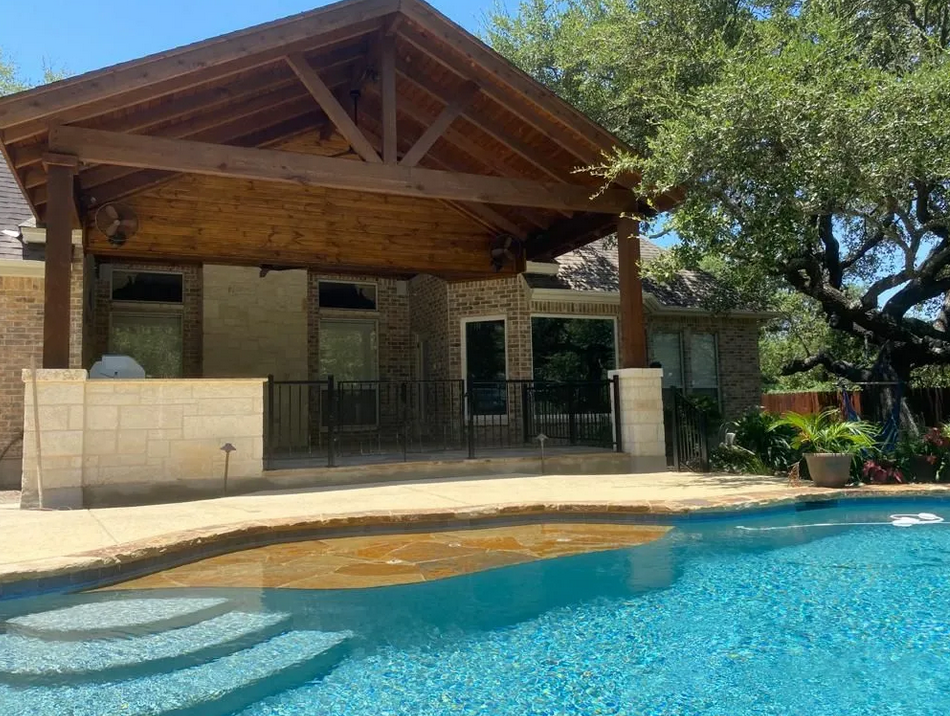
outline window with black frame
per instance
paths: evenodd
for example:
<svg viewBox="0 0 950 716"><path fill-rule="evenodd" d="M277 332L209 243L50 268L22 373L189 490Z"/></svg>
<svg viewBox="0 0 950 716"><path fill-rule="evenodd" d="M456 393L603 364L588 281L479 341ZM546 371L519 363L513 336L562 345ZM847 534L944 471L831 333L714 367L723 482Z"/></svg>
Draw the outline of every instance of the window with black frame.
<svg viewBox="0 0 950 716"><path fill-rule="evenodd" d="M470 397L472 414L484 416L507 414L507 365L505 323L504 319L490 319L465 321L463 328L466 381Z"/></svg>

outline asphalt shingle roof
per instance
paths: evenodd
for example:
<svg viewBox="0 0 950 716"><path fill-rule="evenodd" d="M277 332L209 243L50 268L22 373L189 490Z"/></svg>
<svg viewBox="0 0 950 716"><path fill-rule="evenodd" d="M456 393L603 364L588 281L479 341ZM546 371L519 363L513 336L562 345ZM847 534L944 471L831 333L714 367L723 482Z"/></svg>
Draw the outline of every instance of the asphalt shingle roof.
<svg viewBox="0 0 950 716"><path fill-rule="evenodd" d="M526 278L530 286L538 288L567 289L571 290L615 292L619 290L619 260L616 245L611 239L601 239L556 258L559 269L557 276L546 274L528 274ZM644 290L665 306L684 308L703 308L705 298L709 297L717 288L715 279L709 274L699 271L681 271L671 282L662 284L648 278L643 279ZM663 255L664 249L648 240L640 238L641 262L647 264Z"/></svg>
<svg viewBox="0 0 950 716"><path fill-rule="evenodd" d="M6 162L0 156L0 259L15 259L34 258L34 252L19 238L7 235L4 230L13 231L19 233L19 226L32 217L30 208Z"/></svg>

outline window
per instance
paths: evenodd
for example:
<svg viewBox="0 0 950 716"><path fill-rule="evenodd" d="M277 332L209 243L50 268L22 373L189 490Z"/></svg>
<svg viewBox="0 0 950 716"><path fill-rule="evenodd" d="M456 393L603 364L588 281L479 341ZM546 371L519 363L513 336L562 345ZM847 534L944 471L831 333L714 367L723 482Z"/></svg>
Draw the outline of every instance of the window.
<svg viewBox="0 0 950 716"><path fill-rule="evenodd" d="M692 333L690 337L690 359L691 393L706 396L718 403L719 397L718 368L716 335L707 333Z"/></svg>
<svg viewBox="0 0 950 716"><path fill-rule="evenodd" d="M109 352L115 354L128 355L138 362L150 377L170 378L181 377L183 349L182 318L180 314L114 311L111 315L109 342Z"/></svg>
<svg viewBox="0 0 950 716"><path fill-rule="evenodd" d="M652 333L650 344L650 362L659 362L663 370L662 388L666 389L683 387L683 370L681 340L680 333Z"/></svg>
<svg viewBox="0 0 950 716"><path fill-rule="evenodd" d="M608 371L614 369L616 361L615 323L612 318L535 317L531 318L534 379L540 381L594 381L606 379Z"/></svg>
<svg viewBox="0 0 950 716"><path fill-rule="evenodd" d="M318 281L318 303L321 308L329 308L359 310L377 310L377 288L375 284L369 284L349 282L325 281Z"/></svg>
<svg viewBox="0 0 950 716"><path fill-rule="evenodd" d="M112 280L111 297L113 301L177 304L183 303L183 277L180 273L157 272L142 272L122 270L112 270Z"/></svg>
<svg viewBox="0 0 950 716"><path fill-rule="evenodd" d="M319 362L321 376L334 376L339 398L339 411L337 418L339 426L371 426L377 424L378 406L378 391L374 382L377 377L377 343L376 322L369 320L321 320L319 327ZM323 400L323 423L327 423L329 416L329 401Z"/></svg>
<svg viewBox="0 0 950 716"><path fill-rule="evenodd" d="M507 411L507 365L505 319L477 319L463 321L463 355L466 381L472 402L471 409L473 415L505 415Z"/></svg>

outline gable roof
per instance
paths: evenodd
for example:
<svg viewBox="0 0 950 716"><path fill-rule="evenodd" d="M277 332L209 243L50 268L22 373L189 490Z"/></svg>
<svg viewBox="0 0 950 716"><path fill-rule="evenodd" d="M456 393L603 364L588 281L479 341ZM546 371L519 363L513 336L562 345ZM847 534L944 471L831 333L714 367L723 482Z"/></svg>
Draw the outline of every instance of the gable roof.
<svg viewBox="0 0 950 716"><path fill-rule="evenodd" d="M576 167L591 164L624 143L422 0L345 0L315 10L77 76L0 99L0 149L8 158L37 218L42 222L47 198L43 153L49 150L49 125L248 147L276 147L308 130L325 132L330 122L323 102L316 103L287 58L300 58L350 110L352 88L361 86L357 125L372 141L385 133L381 112L383 89L375 86L381 46L388 40L395 45L397 135L407 146L398 150L403 156L437 119L474 87L474 95L418 162L420 168L569 185L596 193L602 180L575 171ZM84 208L143 192L175 175L162 169L92 163L82 166L77 181ZM568 224L566 235L578 236L564 211L483 204L459 207L459 211L497 233L511 233L527 238L548 233L553 226ZM653 198L659 209L674 204L674 195ZM617 188L635 186L636 177L619 178ZM595 214L593 230L614 217Z"/></svg>
<svg viewBox="0 0 950 716"><path fill-rule="evenodd" d="M526 274L527 283L533 288L612 293L619 292L619 259L615 241L604 238L559 256L554 260L559 266L557 275L545 274ZM721 288L713 276L704 271L680 271L669 283L661 283L647 277L642 278L644 292L650 295L662 308L679 309L705 310L709 299ZM641 262L646 265L662 256L666 252L663 248L645 238L640 238Z"/></svg>

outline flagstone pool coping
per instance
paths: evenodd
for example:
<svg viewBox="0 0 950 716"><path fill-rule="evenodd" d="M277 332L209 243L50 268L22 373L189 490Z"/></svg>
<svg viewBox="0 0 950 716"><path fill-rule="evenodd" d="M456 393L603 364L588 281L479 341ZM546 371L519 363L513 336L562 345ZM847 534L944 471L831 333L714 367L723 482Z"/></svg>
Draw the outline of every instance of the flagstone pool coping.
<svg viewBox="0 0 950 716"><path fill-rule="evenodd" d="M801 487L700 498L654 501L595 501L523 502L448 509L407 509L395 511L362 511L310 517L268 518L179 531L68 555L0 565L0 600L63 591L77 591L112 584L220 554L264 545L310 539L416 531L429 531L557 521L603 521L675 526L684 520L707 519L817 502L950 496L950 485L887 485L833 489Z"/></svg>

